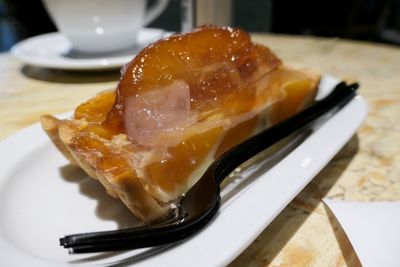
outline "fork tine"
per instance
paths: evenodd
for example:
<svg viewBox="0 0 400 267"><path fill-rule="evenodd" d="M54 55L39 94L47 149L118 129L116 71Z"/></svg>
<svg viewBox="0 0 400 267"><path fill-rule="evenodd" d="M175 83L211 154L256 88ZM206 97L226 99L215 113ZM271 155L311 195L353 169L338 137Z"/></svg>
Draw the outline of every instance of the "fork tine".
<svg viewBox="0 0 400 267"><path fill-rule="evenodd" d="M214 217L215 213L218 211L220 203L220 198L218 197L212 208L200 218L194 218L178 223L166 225L158 225L147 227L134 228L118 230L82 234L66 236L60 239L60 245L65 248L69 248L71 253L103 252L102 251L133 249L157 246L182 240L197 232Z"/></svg>

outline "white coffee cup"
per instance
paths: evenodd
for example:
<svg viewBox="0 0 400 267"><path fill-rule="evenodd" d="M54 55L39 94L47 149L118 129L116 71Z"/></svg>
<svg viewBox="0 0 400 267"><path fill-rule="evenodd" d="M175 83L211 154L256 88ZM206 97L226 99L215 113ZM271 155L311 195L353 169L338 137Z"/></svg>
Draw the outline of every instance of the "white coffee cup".
<svg viewBox="0 0 400 267"><path fill-rule="evenodd" d="M162 13L168 4L168 0L157 0L155 4L146 11L146 0L42 0L50 16L56 25L59 31L63 33L71 43L73 50L85 53L101 53L112 52L125 49L134 46L137 37L137 33L140 28L149 23Z"/></svg>

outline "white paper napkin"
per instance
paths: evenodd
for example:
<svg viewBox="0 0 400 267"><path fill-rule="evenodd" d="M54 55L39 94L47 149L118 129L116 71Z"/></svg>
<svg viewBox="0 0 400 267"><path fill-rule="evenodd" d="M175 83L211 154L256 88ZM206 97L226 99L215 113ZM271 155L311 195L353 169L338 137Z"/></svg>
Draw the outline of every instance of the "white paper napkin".
<svg viewBox="0 0 400 267"><path fill-rule="evenodd" d="M400 266L400 202L355 202L335 201L324 198L324 201L335 215L348 237L362 265L366 267L385 266L385 267Z"/></svg>

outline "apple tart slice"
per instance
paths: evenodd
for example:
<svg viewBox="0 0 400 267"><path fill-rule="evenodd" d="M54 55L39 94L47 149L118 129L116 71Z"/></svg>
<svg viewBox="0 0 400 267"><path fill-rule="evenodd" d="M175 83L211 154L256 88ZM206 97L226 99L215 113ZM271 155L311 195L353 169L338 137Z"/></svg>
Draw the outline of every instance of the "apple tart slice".
<svg viewBox="0 0 400 267"><path fill-rule="evenodd" d="M70 162L80 167L104 186L109 194L122 200L129 209L145 223L163 218L171 212L175 201L197 181L211 162L222 153L264 128L285 119L301 110L313 101L319 81L319 76L286 67L268 48L251 42L249 35L242 30L225 27L205 26L186 34L178 34L149 45L130 62L124 69L116 90L103 92L77 107L72 118L63 121L48 115L42 116L42 126L54 143Z"/></svg>

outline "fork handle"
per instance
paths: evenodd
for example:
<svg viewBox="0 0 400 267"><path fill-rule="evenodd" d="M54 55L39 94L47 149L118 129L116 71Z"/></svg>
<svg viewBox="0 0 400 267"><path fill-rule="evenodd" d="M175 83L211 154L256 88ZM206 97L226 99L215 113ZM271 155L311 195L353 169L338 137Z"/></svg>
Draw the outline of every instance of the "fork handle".
<svg viewBox="0 0 400 267"><path fill-rule="evenodd" d="M321 100L315 102L313 105L284 121L261 132L227 151L216 160L213 165L214 173L218 183L221 184L228 175L241 164L252 157L282 140L294 132L304 127L335 108L340 108L347 104L357 94L355 93L359 86L357 83L347 85L343 82L340 82L330 94Z"/></svg>

